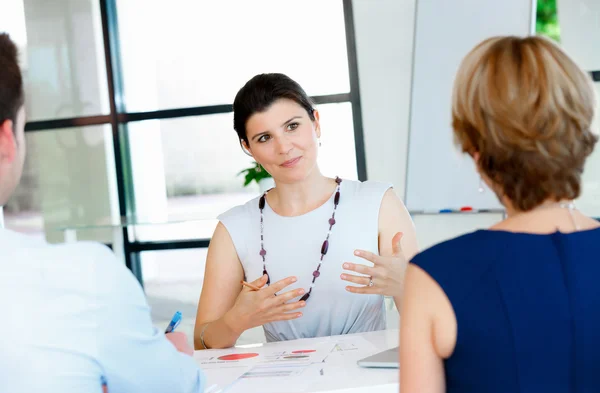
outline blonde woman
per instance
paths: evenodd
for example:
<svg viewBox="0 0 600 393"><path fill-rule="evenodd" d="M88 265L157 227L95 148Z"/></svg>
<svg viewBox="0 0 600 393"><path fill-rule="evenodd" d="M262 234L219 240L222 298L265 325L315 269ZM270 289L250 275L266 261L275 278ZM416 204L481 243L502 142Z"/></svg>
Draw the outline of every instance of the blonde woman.
<svg viewBox="0 0 600 393"><path fill-rule="evenodd" d="M401 324L401 393L458 392L591 392L600 389L600 292L597 285L600 274L600 224L577 210L572 201L580 195L582 169L598 138L590 130L596 104L590 78L556 45L543 38L495 37L478 44L464 59L455 81L452 108L452 124L457 145L474 160L479 173L506 208L508 218L486 230L479 230L437 245L414 257L407 270Z"/></svg>

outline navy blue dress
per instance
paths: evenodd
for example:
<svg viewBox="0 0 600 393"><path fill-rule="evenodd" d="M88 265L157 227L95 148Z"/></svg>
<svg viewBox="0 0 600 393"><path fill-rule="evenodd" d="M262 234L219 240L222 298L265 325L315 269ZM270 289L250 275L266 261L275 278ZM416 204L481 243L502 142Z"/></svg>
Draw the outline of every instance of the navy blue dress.
<svg viewBox="0 0 600 393"><path fill-rule="evenodd" d="M411 262L426 271L444 290L454 309L458 324L456 348L451 357L445 361L446 386L449 393L503 393L600 392L600 228L567 234L558 232L546 235L480 230L439 244L417 255Z"/></svg>

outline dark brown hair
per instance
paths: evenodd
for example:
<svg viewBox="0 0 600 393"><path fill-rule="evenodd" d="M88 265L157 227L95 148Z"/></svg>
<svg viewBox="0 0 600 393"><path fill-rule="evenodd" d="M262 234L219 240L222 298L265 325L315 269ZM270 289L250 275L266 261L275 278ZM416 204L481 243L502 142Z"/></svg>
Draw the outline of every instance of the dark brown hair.
<svg viewBox="0 0 600 393"><path fill-rule="evenodd" d="M246 128L246 124L248 120L253 114L265 111L275 102L281 99L288 99L294 101L306 110L311 120L315 120L313 104L310 98L299 84L284 74L276 73L258 74L248 81L237 93L233 103L234 121L234 128L240 140L248 143Z"/></svg>

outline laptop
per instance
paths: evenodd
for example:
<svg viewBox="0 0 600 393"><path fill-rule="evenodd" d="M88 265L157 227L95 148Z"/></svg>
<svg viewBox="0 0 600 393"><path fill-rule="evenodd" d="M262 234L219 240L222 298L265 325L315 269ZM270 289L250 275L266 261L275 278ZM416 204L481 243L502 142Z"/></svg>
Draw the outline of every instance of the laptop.
<svg viewBox="0 0 600 393"><path fill-rule="evenodd" d="M376 368L399 368L399 346L383 351L360 360L356 363L361 367Z"/></svg>

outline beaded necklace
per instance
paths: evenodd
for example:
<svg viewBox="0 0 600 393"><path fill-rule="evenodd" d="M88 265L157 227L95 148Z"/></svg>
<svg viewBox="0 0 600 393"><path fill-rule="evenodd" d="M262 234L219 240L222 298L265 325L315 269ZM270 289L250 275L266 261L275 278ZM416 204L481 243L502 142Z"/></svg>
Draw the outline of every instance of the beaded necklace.
<svg viewBox="0 0 600 393"><path fill-rule="evenodd" d="M335 215L340 199L340 186L343 179L336 177L335 181L337 185L334 201L334 206L331 218L328 219L329 229L326 238L321 247L321 257L316 270L312 272L313 278L309 290L299 301L305 301L309 298L313 288L314 288L316 279L320 276L320 268L324 258L328 251L329 245L329 240L332 229L336 222ZM266 264L266 256L267 252L264 247L264 217L263 212L266 202L266 196L270 189L263 194L259 200L260 220L261 248L259 253L262 258L263 264L263 274L267 276L267 285L270 285L270 277L267 271Z"/></svg>

